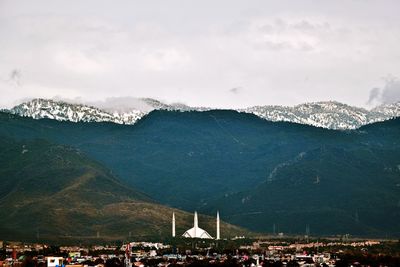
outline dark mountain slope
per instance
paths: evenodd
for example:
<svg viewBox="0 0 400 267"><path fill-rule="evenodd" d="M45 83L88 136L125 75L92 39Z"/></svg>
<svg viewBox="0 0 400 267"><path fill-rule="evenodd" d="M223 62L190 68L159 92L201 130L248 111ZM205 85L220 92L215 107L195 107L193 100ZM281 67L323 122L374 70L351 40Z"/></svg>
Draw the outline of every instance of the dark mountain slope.
<svg viewBox="0 0 400 267"><path fill-rule="evenodd" d="M122 184L111 172L87 157L80 151L72 148L39 140L17 142L9 138L2 137L0 143L0 178L1 182L0 201L0 237L8 239L34 240L38 238L42 240L71 240L96 238L98 233L102 239L125 239L130 231L133 238L164 238L170 236L170 229L172 212L176 211L177 223L177 233L182 233L191 226L192 220L191 214L169 208L156 203L146 196ZM222 230L226 236L243 233L241 229L222 223ZM208 217L202 217L204 226L214 235L215 219Z"/></svg>
<svg viewBox="0 0 400 267"><path fill-rule="evenodd" d="M229 111L187 112L154 111L133 126L129 126L101 123L71 123L46 120L33 120L0 113L0 133L20 140L40 137L62 143L76 146L103 163L126 182L163 203L191 210L198 207L212 215L217 208L231 216L230 221L261 231L270 231L274 221L285 232L304 232L305 224L310 224L313 233L345 233L374 234L397 233L396 213L398 209L397 186L400 144L400 119L365 126L355 131L336 131L289 123L273 123L262 120L252 115ZM384 216L389 219L381 224L377 216ZM351 221L365 225L357 228L352 226ZM248 213L268 215L241 216ZM359 203L369 203L365 207ZM275 214L284 214L280 218Z"/></svg>
<svg viewBox="0 0 400 267"><path fill-rule="evenodd" d="M62 143L76 146L102 162L120 176L124 181L164 203L191 210L198 206L200 201L216 196L251 188L266 180L265 174L271 171L279 163L295 156L306 149L317 148L321 141L329 143L341 139L351 143L351 139L346 133L331 131L297 124L267 122L253 115L229 111L187 112L154 111L133 126L127 126L103 123L73 123L12 117L8 114L2 114L0 121L1 133L18 138L45 138Z"/></svg>
<svg viewBox="0 0 400 267"><path fill-rule="evenodd" d="M350 150L333 148L326 146L303 153L299 158L281 165L267 181L253 190L230 195L224 197L203 207L204 211L210 211L216 208L223 210L229 221L235 223L265 232L272 232L273 224L281 231L295 233L305 233L306 225L310 227L313 234L340 234L349 233L359 235L380 236L389 235L400 236L400 225L397 223L400 219L400 150L385 150L365 148Z"/></svg>

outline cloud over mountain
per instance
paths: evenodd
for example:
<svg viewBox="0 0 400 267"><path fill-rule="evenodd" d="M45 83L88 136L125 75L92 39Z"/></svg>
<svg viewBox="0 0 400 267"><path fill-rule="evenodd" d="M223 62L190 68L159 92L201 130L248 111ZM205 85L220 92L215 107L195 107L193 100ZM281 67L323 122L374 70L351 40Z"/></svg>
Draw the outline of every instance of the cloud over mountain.
<svg viewBox="0 0 400 267"><path fill-rule="evenodd" d="M183 102L191 106L207 106L223 108L243 108L248 106L269 104L290 105L314 101L334 100L360 106L364 105L370 89L388 72L397 76L399 51L397 37L400 33L400 18L393 10L398 10L398 1L389 1L384 4L372 1L339 1L319 3L307 1L255 1L250 4L237 1L204 1L188 4L181 1L144 3L121 0L118 4L108 0L101 5L92 0L72 4L68 1L59 1L57 5L48 0L40 0L34 4L30 2L3 1L0 10L0 36L8 36L1 39L0 81L0 107L10 107L15 100L26 97L37 98L50 98L57 95L67 98L80 97L86 101L101 101L106 98L122 96L149 97L165 100L170 103ZM11 71L19 69L12 76L23 72L23 82L16 91L7 80ZM243 97L237 97L228 90L239 85L247 90ZM393 94L383 95L384 99L390 99Z"/></svg>
<svg viewBox="0 0 400 267"><path fill-rule="evenodd" d="M385 79L385 85L381 88L375 88L371 89L369 99L367 103L370 104L377 103L384 104L388 104L395 103L399 101L400 101L400 80L396 77L391 76L386 78Z"/></svg>

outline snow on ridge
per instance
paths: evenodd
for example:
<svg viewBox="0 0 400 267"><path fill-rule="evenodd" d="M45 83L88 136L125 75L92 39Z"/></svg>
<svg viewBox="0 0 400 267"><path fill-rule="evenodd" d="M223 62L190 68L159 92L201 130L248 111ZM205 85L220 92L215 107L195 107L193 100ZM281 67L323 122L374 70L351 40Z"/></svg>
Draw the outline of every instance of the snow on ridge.
<svg viewBox="0 0 400 267"><path fill-rule="evenodd" d="M112 113L93 107L80 104L71 104L64 102L45 99L36 99L20 104L9 110L10 113L26 117L31 117L35 119L49 118L61 121L82 122L111 122L119 124L134 124L139 119L145 115L142 111L133 111L121 114L116 112Z"/></svg>
<svg viewBox="0 0 400 267"><path fill-rule="evenodd" d="M375 122L387 120L396 117L400 117L400 103L390 104L380 106L371 110L351 106L335 101L328 101L324 102L315 102L302 104L291 107L275 106L256 106L240 110L243 112L252 113L264 119L271 121L286 121L326 128L331 129L339 130L356 129L364 125Z"/></svg>
<svg viewBox="0 0 400 267"><path fill-rule="evenodd" d="M282 121L291 122L338 130L356 129L364 125L372 123L387 120L396 117L400 117L400 102L392 104L388 104L382 105L370 110L351 106L335 101L328 101L324 102L315 102L302 104L294 106L256 106L243 109L238 109L239 112L250 113L269 121ZM119 124L126 124L131 125L135 123L152 110L171 110L184 112L187 111L204 111L211 110L211 108L197 107L191 107L181 103L167 104L151 98L137 99L152 108L149 110L141 110L133 108L123 111L104 110L96 107L82 104L74 104L65 102L46 99L34 99L16 106L8 111L13 114L37 119L46 118L62 121L83 122L111 122Z"/></svg>

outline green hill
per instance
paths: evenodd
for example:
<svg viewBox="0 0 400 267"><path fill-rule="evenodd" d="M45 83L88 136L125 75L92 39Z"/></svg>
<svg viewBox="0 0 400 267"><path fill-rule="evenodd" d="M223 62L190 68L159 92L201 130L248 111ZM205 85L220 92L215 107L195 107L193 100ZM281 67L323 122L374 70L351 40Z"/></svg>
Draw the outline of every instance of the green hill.
<svg viewBox="0 0 400 267"><path fill-rule="evenodd" d="M211 215L218 209L225 215L229 222L248 227L257 231L271 232L273 223L282 232L304 233L307 224L313 234L342 234L346 233L363 235L400 236L398 218L400 195L400 160L400 119L369 125L353 131L337 131L290 123L274 123L263 120L253 115L224 110L203 112L154 111L134 125L128 126L109 123L75 123L23 118L4 113L0 115L0 134L20 140L43 138L54 142L75 146L103 164L127 184L150 196L160 203L191 211L197 209Z"/></svg>
<svg viewBox="0 0 400 267"><path fill-rule="evenodd" d="M333 142L340 136L348 137L341 132L329 131L308 126L285 123L275 123L264 121L254 115L228 111L190 112L154 111L134 125L127 126L110 123L82 123L60 122L52 120L35 120L0 113L0 134L20 139L42 138L77 147L112 170L125 182L161 202L181 209L192 210L200 207L211 198L252 188L265 181L267 173L273 170L276 165L293 157L305 149L317 147L322 138L325 142Z"/></svg>
<svg viewBox="0 0 400 267"><path fill-rule="evenodd" d="M253 189L225 196L209 203L201 211L213 210L217 207L225 212L226 218L232 223L236 223L254 230L271 233L275 223L275 230L286 233L306 233L307 226L311 234L317 234L328 235L349 233L360 236L400 236L400 225L394 222L400 221L400 151L365 148L353 149L340 149L327 146L323 146L317 149L304 152L301 157L284 163L274 172L274 176Z"/></svg>
<svg viewBox="0 0 400 267"><path fill-rule="evenodd" d="M59 145L40 140L27 140L19 142L12 139L3 137L0 142L0 177L1 181L0 194L0 235L1 239L42 240L87 240L96 239L107 240L126 239L130 233L132 239L166 238L170 235L172 211L176 212L177 224L177 233L182 233L192 225L192 214L173 209L156 203L147 196L134 190L120 182L109 170L85 156L83 152L71 147ZM225 223L221 226L225 236L240 234L245 231ZM203 216L201 223L215 235L215 218Z"/></svg>

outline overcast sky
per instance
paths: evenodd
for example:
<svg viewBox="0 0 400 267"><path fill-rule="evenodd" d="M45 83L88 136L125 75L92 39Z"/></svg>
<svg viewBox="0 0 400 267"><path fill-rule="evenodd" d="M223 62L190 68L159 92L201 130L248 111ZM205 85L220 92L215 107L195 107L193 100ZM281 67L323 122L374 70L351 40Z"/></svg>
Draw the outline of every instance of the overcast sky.
<svg viewBox="0 0 400 267"><path fill-rule="evenodd" d="M267 104L290 105L314 101L335 100L349 104L366 107L400 100L400 1L369 0L323 1L285 1L183 0L179 1L163 0L155 1L45 0L0 0L0 107L9 107L24 98L41 97L77 98L89 101L96 101L111 97L152 97L168 102L180 102L194 106L227 107L242 107Z"/></svg>

